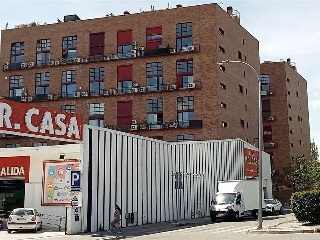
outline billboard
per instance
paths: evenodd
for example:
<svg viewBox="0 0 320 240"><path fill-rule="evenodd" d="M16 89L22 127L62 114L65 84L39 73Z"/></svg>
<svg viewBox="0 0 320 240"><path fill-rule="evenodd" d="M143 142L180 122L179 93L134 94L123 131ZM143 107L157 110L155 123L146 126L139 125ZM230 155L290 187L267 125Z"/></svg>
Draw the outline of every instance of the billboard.
<svg viewBox="0 0 320 240"><path fill-rule="evenodd" d="M25 178L25 183L29 183L30 162L30 156L14 156L10 157L0 157L0 179L3 178L10 178L14 177L19 178Z"/></svg>
<svg viewBox="0 0 320 240"><path fill-rule="evenodd" d="M68 113L63 111L59 111L46 108L25 103L10 101L0 98L0 133L10 134L33 137L67 141L72 142L78 142L82 140L83 124L83 120L81 115Z"/></svg>
<svg viewBox="0 0 320 240"><path fill-rule="evenodd" d="M244 148L244 164L245 176L252 177L258 177L259 175L258 166L259 168L259 153L258 151L246 148Z"/></svg>
<svg viewBox="0 0 320 240"><path fill-rule="evenodd" d="M79 160L47 160L43 162L43 172L44 170L43 178L42 205L70 205L73 198L79 199L81 196L79 191L72 191L71 187L72 175L71 173L76 170L79 170Z"/></svg>

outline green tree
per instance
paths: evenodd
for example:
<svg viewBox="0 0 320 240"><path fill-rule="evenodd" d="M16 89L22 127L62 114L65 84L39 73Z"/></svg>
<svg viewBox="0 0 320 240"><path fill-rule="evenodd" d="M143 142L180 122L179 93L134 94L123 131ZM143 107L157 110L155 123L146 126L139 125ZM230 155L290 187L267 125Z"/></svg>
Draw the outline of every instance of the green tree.
<svg viewBox="0 0 320 240"><path fill-rule="evenodd" d="M317 161L319 161L319 155L318 148L313 139L313 142L311 144L311 159Z"/></svg>

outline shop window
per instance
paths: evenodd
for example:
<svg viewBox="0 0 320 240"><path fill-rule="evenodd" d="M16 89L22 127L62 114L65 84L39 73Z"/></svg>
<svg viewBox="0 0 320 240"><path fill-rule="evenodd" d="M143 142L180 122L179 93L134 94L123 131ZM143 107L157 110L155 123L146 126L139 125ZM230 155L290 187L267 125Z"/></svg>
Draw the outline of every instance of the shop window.
<svg viewBox="0 0 320 240"><path fill-rule="evenodd" d="M176 63L176 72L177 82L178 88L188 88L189 83L193 83L193 59L189 59L185 60L178 60Z"/></svg>
<svg viewBox="0 0 320 240"><path fill-rule="evenodd" d="M104 91L104 85L105 71L104 67L98 67L96 68L90 68L89 71L89 80L90 84L89 85L90 95L93 96L103 95Z"/></svg>

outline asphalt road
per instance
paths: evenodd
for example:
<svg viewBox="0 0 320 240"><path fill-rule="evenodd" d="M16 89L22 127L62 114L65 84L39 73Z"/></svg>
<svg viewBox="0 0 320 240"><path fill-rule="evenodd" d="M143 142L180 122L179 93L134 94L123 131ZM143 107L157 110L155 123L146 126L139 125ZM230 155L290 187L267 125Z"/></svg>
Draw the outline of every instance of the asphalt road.
<svg viewBox="0 0 320 240"><path fill-rule="evenodd" d="M9 234L4 230L0 231L0 240L32 240L39 239L76 240L87 240L91 239L100 240L116 239L117 236L120 239L155 240L159 239L192 240L201 239L205 240L209 239L236 240L254 240L302 240L320 240L320 234L315 233L311 234L303 233L305 234L249 234L245 232L250 229L255 229L257 225L257 220L249 219L245 219L238 222L230 221L220 221L213 224L209 218L203 218L199 219L194 219L182 222L185 224L167 223L161 223L132 227L122 229L122 234L109 234L106 232L101 232L77 235L64 235L64 232L44 230L38 233L20 232L16 232ZM273 216L268 216L263 218L263 227L273 226L280 222L286 221L286 215L277 215Z"/></svg>

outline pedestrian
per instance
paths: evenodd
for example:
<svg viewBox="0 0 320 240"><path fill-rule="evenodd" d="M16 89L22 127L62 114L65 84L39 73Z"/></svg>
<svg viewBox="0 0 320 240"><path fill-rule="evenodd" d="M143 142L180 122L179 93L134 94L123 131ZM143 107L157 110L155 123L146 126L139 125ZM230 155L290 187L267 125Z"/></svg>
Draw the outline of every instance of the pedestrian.
<svg viewBox="0 0 320 240"><path fill-rule="evenodd" d="M115 205L114 218L115 219L111 222L110 227L111 228L107 231L110 233L112 232L112 230L116 228L119 229L118 233L121 233L120 228L121 224L120 226L121 216L121 208L117 205Z"/></svg>

